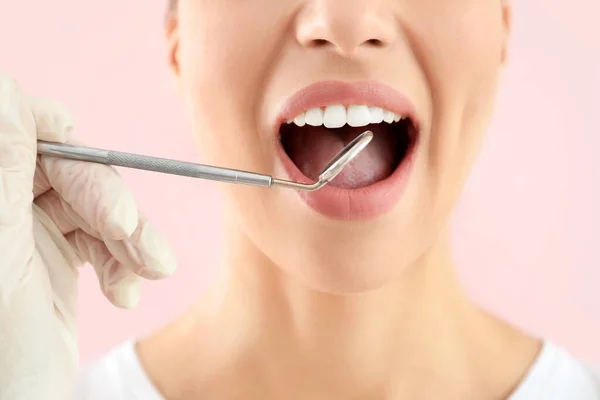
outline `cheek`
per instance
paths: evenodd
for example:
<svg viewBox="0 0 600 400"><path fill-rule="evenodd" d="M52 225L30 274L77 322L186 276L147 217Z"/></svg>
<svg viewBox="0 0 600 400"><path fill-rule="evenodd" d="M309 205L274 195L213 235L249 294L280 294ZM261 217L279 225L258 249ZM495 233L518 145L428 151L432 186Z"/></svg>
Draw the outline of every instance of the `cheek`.
<svg viewBox="0 0 600 400"><path fill-rule="evenodd" d="M433 19L422 33L426 47L423 54L428 58L424 63L429 66L429 77L435 104L444 114L450 109L456 111L454 118L470 117L489 114L491 109L490 105L494 100L498 77L501 66L504 35L501 9L489 0L454 0L459 3L454 11L446 10L443 18Z"/></svg>
<svg viewBox="0 0 600 400"><path fill-rule="evenodd" d="M244 6L236 7L226 12L216 4L212 7L206 2L199 1L203 4L201 13L193 8L195 3L189 3L190 10L182 10L183 18L180 23L180 35L179 56L181 92L195 132L199 138L204 158L235 168L240 167L250 168L253 162L250 157L257 159L256 154L261 148L257 145L256 110L263 96L263 77L268 64L269 49L274 47L273 40L268 27L253 20L248 16L256 16L256 12L244 13Z"/></svg>
<svg viewBox="0 0 600 400"><path fill-rule="evenodd" d="M418 17L422 22L415 31L415 39L419 41L420 55L435 95L467 97L482 84L486 87L494 84L501 63L503 40L503 26L501 9L489 0L454 0L445 2L433 1L439 5L435 13L421 9Z"/></svg>
<svg viewBox="0 0 600 400"><path fill-rule="evenodd" d="M454 39L455 43L455 62L449 69L449 74L455 78L449 80L448 89L443 98L448 108L455 108L456 116L452 123L455 128L454 142L455 146L453 156L462 161L457 163L461 177L466 177L479 151L480 145L494 109L500 72L502 65L502 58L504 42L504 36L501 13L496 11L486 14L484 10L478 10L464 16L463 24L464 28ZM462 157L456 157L459 152Z"/></svg>
<svg viewBox="0 0 600 400"><path fill-rule="evenodd" d="M437 8L435 15L420 8L420 17L422 22L414 33L421 63L424 67L431 90L433 119L426 150L429 156L425 158L430 199L445 210L452 204L460 192L479 150L481 141L493 109L501 64L504 36L501 8L490 0L455 0L445 2L426 0L434 10L433 3L447 3Z"/></svg>

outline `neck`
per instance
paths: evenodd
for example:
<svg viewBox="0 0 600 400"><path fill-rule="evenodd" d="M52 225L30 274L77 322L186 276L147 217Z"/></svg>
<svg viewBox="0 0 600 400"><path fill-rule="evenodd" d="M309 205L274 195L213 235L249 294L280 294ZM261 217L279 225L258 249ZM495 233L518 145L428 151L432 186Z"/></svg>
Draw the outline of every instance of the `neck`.
<svg viewBox="0 0 600 400"><path fill-rule="evenodd" d="M342 398L404 396L423 391L432 375L447 380L449 387L475 372L473 368L481 367L468 356L483 349L474 345L483 337L497 337L491 323L467 301L463 295L451 262L448 241L443 240L418 262L406 268L401 278L381 289L367 293L349 296L327 294L310 289L287 275L274 265L245 237L230 234L231 241L227 250L226 274L210 297L213 301L204 300L199 307L198 330L217 333L213 339L201 334L203 342L215 344L202 357L214 356L230 366L234 363L239 371L252 371L252 387L264 386L276 398L288 398L290 387L295 389L299 398Z"/></svg>

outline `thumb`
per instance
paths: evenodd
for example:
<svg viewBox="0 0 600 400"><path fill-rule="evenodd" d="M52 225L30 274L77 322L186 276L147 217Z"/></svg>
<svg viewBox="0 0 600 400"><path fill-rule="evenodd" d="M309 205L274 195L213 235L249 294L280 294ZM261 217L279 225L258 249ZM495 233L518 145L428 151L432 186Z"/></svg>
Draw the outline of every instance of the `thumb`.
<svg viewBox="0 0 600 400"><path fill-rule="evenodd" d="M65 106L57 102L37 97L29 97L28 102L36 123L37 139L47 141L63 143L69 141L73 127L73 120L71 115Z"/></svg>
<svg viewBox="0 0 600 400"><path fill-rule="evenodd" d="M72 118L63 106L57 103L42 99L25 96L15 81L7 75L0 74L0 179L3 191L0 195L0 224L4 224L19 221L25 216L31 216L32 189L35 172L38 139L60 142L66 141L72 129Z"/></svg>
<svg viewBox="0 0 600 400"><path fill-rule="evenodd" d="M73 121L71 115L66 108L62 104L42 98L34 97L29 97L29 102L30 108L35 120L37 133L37 139L51 142L62 143L69 141L73 127ZM52 186L46 174L38 168L33 181L34 186L33 190L35 197L49 190Z"/></svg>
<svg viewBox="0 0 600 400"><path fill-rule="evenodd" d="M21 284L28 272L26 268L34 253L34 242L32 234L32 206L33 196L32 187L36 161L36 141L35 120L25 99L15 81L4 75L0 75L0 238L0 295L3 303L7 302L17 286Z"/></svg>
<svg viewBox="0 0 600 400"><path fill-rule="evenodd" d="M5 75L0 75L0 173L3 183L2 197L0 201L0 222L10 221L16 218L22 218L23 214L30 215L32 196L32 184L36 161L36 141L37 137L35 120L28 103L20 88L13 79Z"/></svg>
<svg viewBox="0 0 600 400"><path fill-rule="evenodd" d="M0 250L0 296L7 297L12 291L27 275L26 266L33 256L34 250L34 241L32 227L33 184L36 166L38 126L45 137L49 137L48 132L59 132L64 136L70 129L68 114L56 106L44 101L27 98L14 80L10 77L0 73Z"/></svg>

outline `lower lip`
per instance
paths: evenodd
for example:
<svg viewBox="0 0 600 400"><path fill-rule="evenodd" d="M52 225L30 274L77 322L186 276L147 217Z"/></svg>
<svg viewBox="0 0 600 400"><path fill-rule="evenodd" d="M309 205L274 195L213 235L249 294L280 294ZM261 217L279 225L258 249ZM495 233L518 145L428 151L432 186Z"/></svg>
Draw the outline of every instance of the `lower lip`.
<svg viewBox="0 0 600 400"><path fill-rule="evenodd" d="M400 200L407 185L413 169L417 143L413 143L401 163L391 175L385 179L368 186L356 189L346 189L333 186L329 184L318 190L313 192L297 191L305 203L318 213L332 219L351 221L373 219L391 211ZM279 142L278 151L284 167L291 180L303 183L313 183L313 181L304 175L286 153L282 146Z"/></svg>

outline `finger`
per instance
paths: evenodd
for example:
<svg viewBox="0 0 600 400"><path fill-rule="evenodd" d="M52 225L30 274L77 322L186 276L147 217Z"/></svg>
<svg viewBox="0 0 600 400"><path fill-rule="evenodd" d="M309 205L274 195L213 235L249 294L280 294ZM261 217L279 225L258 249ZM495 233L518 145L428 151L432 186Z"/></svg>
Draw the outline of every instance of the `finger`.
<svg viewBox="0 0 600 400"><path fill-rule="evenodd" d="M34 176L34 198L53 188L46 174L43 169L41 164L43 156L38 154L36 165L36 172ZM69 139L65 141L65 142L71 145L78 145L79 143L77 140Z"/></svg>
<svg viewBox="0 0 600 400"><path fill-rule="evenodd" d="M0 229L3 233L0 237L0 299L5 304L29 279L31 270L28 266L34 255L34 242L31 234L32 226L32 186L35 164L35 121L19 87L12 78L0 74Z"/></svg>
<svg viewBox="0 0 600 400"><path fill-rule="evenodd" d="M16 82L9 77L0 74L0 224L20 223L29 218L32 198L31 189L35 165L36 141L35 121L28 104Z"/></svg>
<svg viewBox="0 0 600 400"><path fill-rule="evenodd" d="M34 175L33 185L33 189L34 199L52 189L52 186L44 172L40 173L41 169L40 164L41 156L36 157L36 172Z"/></svg>
<svg viewBox="0 0 600 400"><path fill-rule="evenodd" d="M100 239L100 236L83 218L79 216L67 202L63 200L57 192L51 189L35 199L35 204L45 212L52 220L63 236L78 229L81 229L90 235Z"/></svg>
<svg viewBox="0 0 600 400"><path fill-rule="evenodd" d="M176 258L166 238L151 224L144 217L140 217L138 226L134 233L126 240L113 240L109 239L105 240L106 245L115 258L124 264L128 265L135 273L147 279L161 279L172 275L175 270L177 265Z"/></svg>
<svg viewBox="0 0 600 400"><path fill-rule="evenodd" d="M42 156L39 164L41 169L54 189L92 229L99 233L102 237L117 240L121 240L130 236L136 228L138 223L138 209L132 193L127 189L123 180L114 169L106 165Z"/></svg>
<svg viewBox="0 0 600 400"><path fill-rule="evenodd" d="M80 217L66 201L55 191L51 190L36 199L36 203L46 214L50 216L63 234L67 234L76 230L81 229L89 235L104 242L116 260L129 268L138 275L147 279L160 279L170 276L176 268L176 258L167 241L161 233L142 216L139 221L137 229L129 238L122 240L105 239Z"/></svg>
<svg viewBox="0 0 600 400"><path fill-rule="evenodd" d="M141 288L141 278L134 273L115 258L101 241L89 235L81 230L76 230L66 236L67 240L75 250L80 258L88 262L93 266L99 281L102 292L115 306L123 308L133 308L139 303Z"/></svg>
<svg viewBox="0 0 600 400"><path fill-rule="evenodd" d="M28 100L31 111L35 119L36 127L37 139L63 143L68 141L71 135L73 128L73 118L65 106L60 103L37 97L28 96Z"/></svg>
<svg viewBox="0 0 600 400"><path fill-rule="evenodd" d="M59 103L36 97L28 97L30 108L36 122L36 131L38 140L43 140L63 143L68 141L71 135L73 128L73 119L66 107ZM50 183L44 174L35 174L34 179L34 196L37 196L52 188Z"/></svg>
<svg viewBox="0 0 600 400"><path fill-rule="evenodd" d="M76 267L83 264L62 233L48 214L35 203L32 207L33 213L33 232L37 250L46 267L48 276L54 297L54 307L67 328L73 333L76 331L75 322L78 271Z"/></svg>

